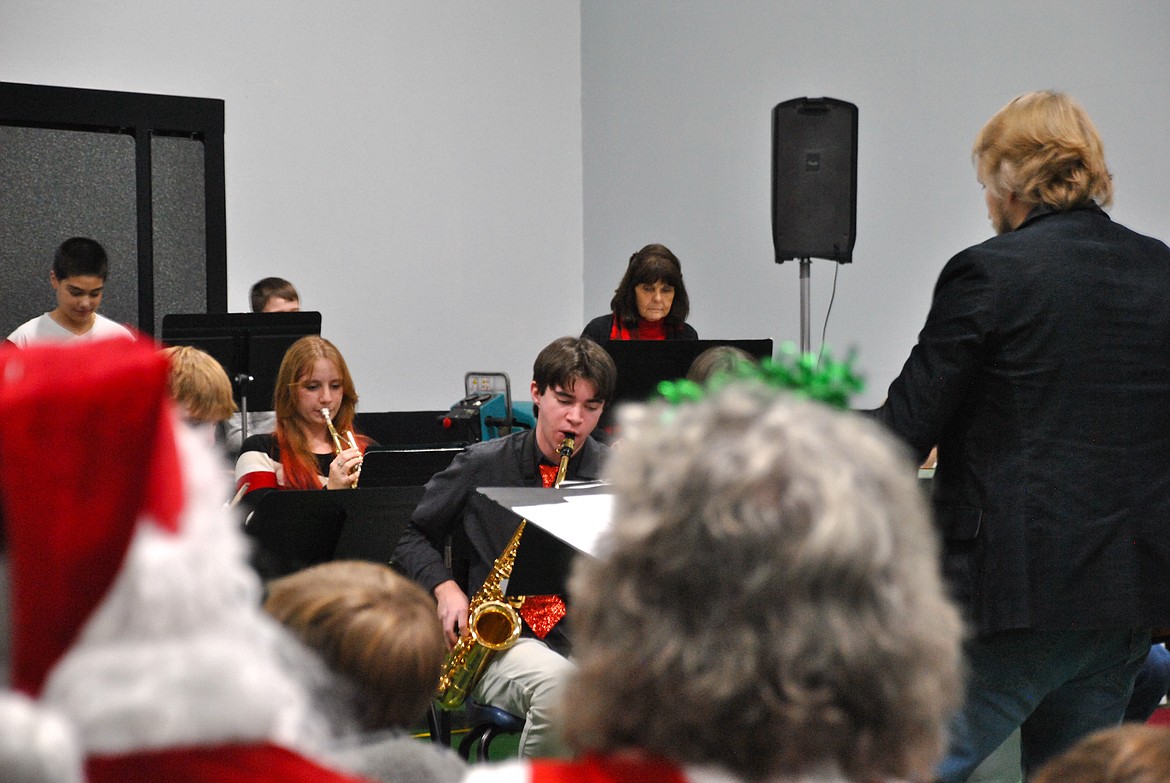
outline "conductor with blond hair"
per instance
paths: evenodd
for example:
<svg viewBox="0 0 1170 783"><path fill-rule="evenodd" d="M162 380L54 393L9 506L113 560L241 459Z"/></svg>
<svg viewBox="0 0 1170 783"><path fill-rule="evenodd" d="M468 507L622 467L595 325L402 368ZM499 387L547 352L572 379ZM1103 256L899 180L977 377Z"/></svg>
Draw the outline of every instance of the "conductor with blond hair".
<svg viewBox="0 0 1170 783"><path fill-rule="evenodd" d="M920 338L877 415L924 457L938 443L934 493L947 577L974 630L965 650L970 671L966 702L952 727L951 747L939 770L941 781L958 783L1018 727L1025 770L1031 770L1096 729L1119 723L1150 641L1150 628L1170 625L1170 271L1170 251L1164 243L1126 228L1106 215L1114 190L1098 133L1083 107L1057 91L1020 95L997 112L977 134L972 155L996 236L956 254L942 270Z"/></svg>

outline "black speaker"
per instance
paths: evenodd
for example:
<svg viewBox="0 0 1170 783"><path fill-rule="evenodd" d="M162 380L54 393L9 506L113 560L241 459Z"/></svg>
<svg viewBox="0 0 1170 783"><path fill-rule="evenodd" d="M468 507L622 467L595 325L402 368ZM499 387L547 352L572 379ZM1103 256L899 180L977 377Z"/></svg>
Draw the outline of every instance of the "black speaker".
<svg viewBox="0 0 1170 783"><path fill-rule="evenodd" d="M831 98L795 98L781 103L773 108L772 229L777 264L791 259L819 258L849 263L855 242L856 220L857 147L858 110L855 104Z"/></svg>

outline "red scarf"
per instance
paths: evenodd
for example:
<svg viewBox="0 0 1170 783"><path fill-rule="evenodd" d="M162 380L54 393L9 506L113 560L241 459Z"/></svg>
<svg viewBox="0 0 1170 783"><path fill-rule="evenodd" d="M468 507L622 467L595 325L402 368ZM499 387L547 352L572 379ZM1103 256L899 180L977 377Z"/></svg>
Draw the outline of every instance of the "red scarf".
<svg viewBox="0 0 1170 783"><path fill-rule="evenodd" d="M686 778L672 763L663 759L649 758L604 757L589 755L577 761L535 760L531 763L531 783L640 783L687 783Z"/></svg>
<svg viewBox="0 0 1170 783"><path fill-rule="evenodd" d="M640 317L637 324L631 331L615 313L609 339L622 341L633 340L666 340L667 334L666 319L661 319L655 322L648 322Z"/></svg>

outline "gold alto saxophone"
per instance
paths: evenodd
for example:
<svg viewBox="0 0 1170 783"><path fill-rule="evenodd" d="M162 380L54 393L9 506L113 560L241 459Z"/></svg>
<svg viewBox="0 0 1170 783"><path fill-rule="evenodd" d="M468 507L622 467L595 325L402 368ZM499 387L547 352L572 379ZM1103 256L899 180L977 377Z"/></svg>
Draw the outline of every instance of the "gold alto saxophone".
<svg viewBox="0 0 1170 783"><path fill-rule="evenodd" d="M469 633L461 638L448 654L441 672L436 698L441 709L450 710L458 708L475 687L495 652L507 649L520 637L521 620L515 608L504 600L503 584L510 576L526 521L522 520L501 555L494 561L491 571L470 602Z"/></svg>
<svg viewBox="0 0 1170 783"><path fill-rule="evenodd" d="M523 597L514 598L515 606L504 599L503 584L510 576L526 521L522 520L501 554L494 562L491 571L469 604L469 634L462 637L448 654L441 672L436 698L441 709L450 710L458 708L475 687L494 653L509 648L520 637L521 619L516 609L523 601ZM574 439L566 436L558 449L560 459L554 486L559 486L564 477L574 449Z"/></svg>

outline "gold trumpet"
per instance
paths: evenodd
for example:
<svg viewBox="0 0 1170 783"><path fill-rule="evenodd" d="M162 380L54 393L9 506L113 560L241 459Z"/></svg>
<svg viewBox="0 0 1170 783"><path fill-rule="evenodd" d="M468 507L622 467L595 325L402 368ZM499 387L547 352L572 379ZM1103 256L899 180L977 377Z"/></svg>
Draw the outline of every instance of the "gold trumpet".
<svg viewBox="0 0 1170 783"><path fill-rule="evenodd" d="M569 461L573 453L575 446L575 439L571 436L566 436L562 441L558 451L560 457L557 472L552 486L556 489L560 487L565 478Z"/></svg>
<svg viewBox="0 0 1170 783"><path fill-rule="evenodd" d="M328 408L322 407L321 411L334 444L335 454L339 454L348 446L344 445L340 435L333 424L330 412ZM360 460L352 474L353 478L351 488L357 488L361 470ZM346 432L346 439L349 447L357 449L358 445L352 431Z"/></svg>

